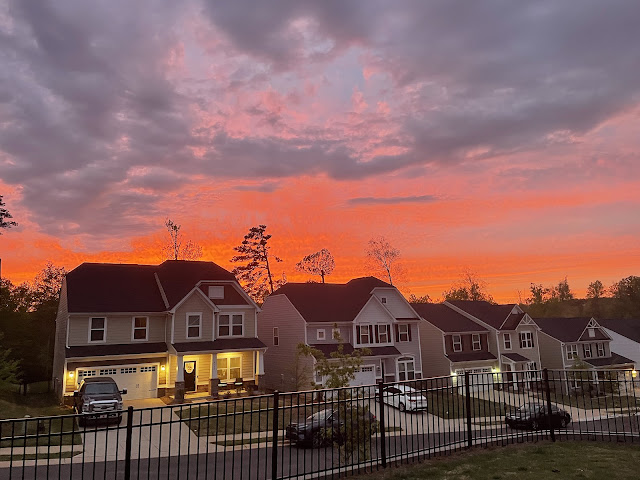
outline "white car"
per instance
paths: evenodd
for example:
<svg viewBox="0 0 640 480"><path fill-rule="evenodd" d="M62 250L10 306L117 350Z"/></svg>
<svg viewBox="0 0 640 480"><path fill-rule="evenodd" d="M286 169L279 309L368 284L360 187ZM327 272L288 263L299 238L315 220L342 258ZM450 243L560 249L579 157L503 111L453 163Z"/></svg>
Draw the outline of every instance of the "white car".
<svg viewBox="0 0 640 480"><path fill-rule="evenodd" d="M427 399L420 394L420 392L407 385L392 385L383 389L383 398L384 402L398 408L401 412L406 410L410 411L427 410Z"/></svg>

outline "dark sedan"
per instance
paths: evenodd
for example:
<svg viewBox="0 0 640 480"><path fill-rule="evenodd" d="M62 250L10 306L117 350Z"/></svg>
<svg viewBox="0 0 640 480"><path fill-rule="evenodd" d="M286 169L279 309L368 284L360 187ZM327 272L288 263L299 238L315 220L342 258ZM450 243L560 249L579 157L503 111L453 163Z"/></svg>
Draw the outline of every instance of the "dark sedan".
<svg viewBox="0 0 640 480"><path fill-rule="evenodd" d="M555 428L566 428L571 420L570 414L566 411L554 405L551 406L551 416L548 411L547 405L539 403L528 403L522 405L506 415L505 420L508 426L514 428L529 428L535 430L542 428L548 428L552 425Z"/></svg>
<svg viewBox="0 0 640 480"><path fill-rule="evenodd" d="M285 436L292 444L318 447L334 443L342 444L348 432L359 438L364 435L370 436L377 431L377 424L376 417L367 410L357 407L347 407L349 408L326 409L309 416L303 421L289 424L285 431Z"/></svg>

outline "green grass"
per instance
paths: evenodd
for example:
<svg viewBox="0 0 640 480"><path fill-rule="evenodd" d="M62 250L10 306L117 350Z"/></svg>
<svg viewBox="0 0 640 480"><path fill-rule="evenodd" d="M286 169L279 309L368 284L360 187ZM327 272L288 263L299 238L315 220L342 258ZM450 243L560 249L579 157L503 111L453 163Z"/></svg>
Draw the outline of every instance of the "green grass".
<svg viewBox="0 0 640 480"><path fill-rule="evenodd" d="M640 447L635 445L612 443L560 442L556 443L531 444L485 449L476 449L470 452L446 457L439 457L420 463L397 468L391 467L385 470L366 475L367 480L411 480L415 479L448 480L497 480L502 479L535 480L555 478L559 480L572 479L602 479L613 480L638 478L637 468L640 463ZM355 476L356 480L366 477Z"/></svg>
<svg viewBox="0 0 640 480"><path fill-rule="evenodd" d="M32 454L28 454L24 455L19 453L12 455L0 455L0 461L13 461L13 462L25 460L45 459L49 459L70 458L77 455L79 455L83 452L51 452L50 454L44 453Z"/></svg>
<svg viewBox="0 0 640 480"><path fill-rule="evenodd" d="M617 413L621 409L629 411L637 411L640 407L640 397L627 396L623 396L615 394L609 394L596 397L592 397L585 395L578 395L580 396L562 394L557 392L550 392L551 402L556 404L576 407L589 410L616 410ZM546 399L544 392L537 395L542 399Z"/></svg>
<svg viewBox="0 0 640 480"><path fill-rule="evenodd" d="M440 390L432 390L421 393L426 397L428 402L428 412L439 417L447 419L466 418L466 397L457 393L454 389L448 388ZM504 405L486 400L473 397L471 399L471 409L473 417L491 417L502 416L505 414Z"/></svg>

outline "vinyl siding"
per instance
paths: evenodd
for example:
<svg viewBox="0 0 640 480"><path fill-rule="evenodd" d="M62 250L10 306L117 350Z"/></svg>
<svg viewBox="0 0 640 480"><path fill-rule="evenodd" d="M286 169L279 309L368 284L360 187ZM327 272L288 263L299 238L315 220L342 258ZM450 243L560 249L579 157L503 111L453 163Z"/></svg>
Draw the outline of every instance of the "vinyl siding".
<svg viewBox="0 0 640 480"><path fill-rule="evenodd" d="M445 346L447 355L453 353L459 353L480 352L488 352L488 333L480 333L481 343L481 350L473 350L472 334L460 334L462 342L462 350L459 352L455 352L453 349L453 334L445 334Z"/></svg>
<svg viewBox="0 0 640 480"><path fill-rule="evenodd" d="M396 318L417 318L415 313L406 300L396 289L388 289L376 288L372 294L379 299L386 298L386 303L383 304L390 313Z"/></svg>
<svg viewBox="0 0 640 480"><path fill-rule="evenodd" d="M400 351L403 356L409 355L414 357L415 363L415 372L422 372L422 361L420 353L420 335L418 331L418 324L409 324L411 334L410 336L411 340L407 342L397 342L395 338L395 325L392 325L392 334L394 342L394 346Z"/></svg>
<svg viewBox="0 0 640 480"><path fill-rule="evenodd" d="M292 390L296 388L296 350L298 343L305 343L305 335L306 323L285 295L274 295L266 299L258 316L258 338L266 344L268 348L264 356L264 365L265 373L260 383L267 389ZM313 360L307 357L298 358L298 366L301 368L305 367L310 373L309 381L313 380L312 374ZM273 327L279 327L279 345L275 346L273 342ZM310 337L309 342L314 342Z"/></svg>
<svg viewBox="0 0 640 480"><path fill-rule="evenodd" d="M256 319L255 317L256 313L255 308L248 306L245 308L238 308L228 309L223 306L219 308L221 309L220 314L227 314L242 313L244 316L243 324L244 322L244 337L253 338L257 337L255 329ZM218 324L216 323L215 337L218 338ZM215 321L218 321L217 317Z"/></svg>
<svg viewBox="0 0 640 480"><path fill-rule="evenodd" d="M68 309L67 299L66 278L62 283L56 321L54 352L52 378L55 392L61 398L64 390L63 385L66 380L65 375L65 353L67 329Z"/></svg>
<svg viewBox="0 0 640 480"><path fill-rule="evenodd" d="M564 353L561 347L561 342L540 331L538 336L540 356L540 361L542 368L555 369L564 369L563 360L563 355Z"/></svg>
<svg viewBox="0 0 640 480"><path fill-rule="evenodd" d="M612 339L610 346L611 350L618 354L628 358L634 361L636 365L636 367L640 365L640 343L630 339L610 329L604 329Z"/></svg>
<svg viewBox="0 0 640 480"><path fill-rule="evenodd" d="M391 324L394 320L387 310L379 303L375 299L370 299L361 310L355 319L354 324L379 324L384 323Z"/></svg>
<svg viewBox="0 0 640 480"><path fill-rule="evenodd" d="M421 320L418 325L422 357L422 373L424 378L431 377L445 376L450 374L450 361L444 356L443 345L443 332L425 320Z"/></svg>
<svg viewBox="0 0 640 480"><path fill-rule="evenodd" d="M88 342L89 332L89 322L91 317L107 317L106 344L115 344L144 343L143 341L132 341L132 320L135 315L109 314L84 316L71 315L69 322L69 346L76 346L92 344ZM150 315L140 314L139 316L148 316L148 342L161 342L165 341L165 315Z"/></svg>
<svg viewBox="0 0 640 480"><path fill-rule="evenodd" d="M195 290L174 313L174 343L198 341L211 341L213 338L213 309L209 303ZM202 313L201 328L201 333L200 338L186 338L186 319L188 313Z"/></svg>

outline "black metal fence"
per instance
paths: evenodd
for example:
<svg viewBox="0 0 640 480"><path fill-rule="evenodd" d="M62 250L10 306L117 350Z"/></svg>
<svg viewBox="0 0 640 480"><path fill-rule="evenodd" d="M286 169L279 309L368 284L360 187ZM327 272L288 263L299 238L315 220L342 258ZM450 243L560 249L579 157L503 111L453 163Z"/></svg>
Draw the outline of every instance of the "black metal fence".
<svg viewBox="0 0 640 480"><path fill-rule="evenodd" d="M544 440L561 441L569 439L640 442L640 384L633 371L543 371L481 373L330 390L282 393L162 407L124 410L121 418L96 419L75 415L0 421L0 479L106 479L285 479L303 477L339 477L381 469L392 463L408 463L477 446L497 445Z"/></svg>

